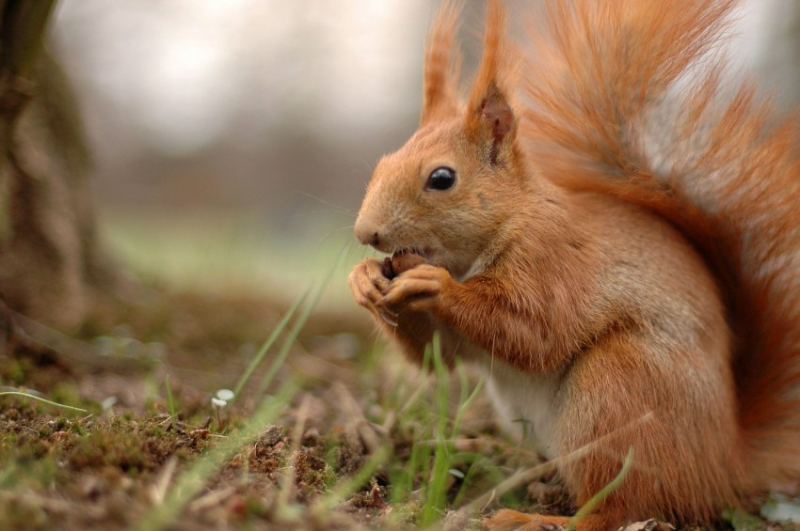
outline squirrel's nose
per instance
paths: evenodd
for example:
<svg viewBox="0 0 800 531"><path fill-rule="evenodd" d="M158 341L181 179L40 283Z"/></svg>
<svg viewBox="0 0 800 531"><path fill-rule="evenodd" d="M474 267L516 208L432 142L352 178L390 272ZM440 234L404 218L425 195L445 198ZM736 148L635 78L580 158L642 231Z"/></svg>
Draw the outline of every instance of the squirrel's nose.
<svg viewBox="0 0 800 531"><path fill-rule="evenodd" d="M362 216L359 216L356 221L354 229L357 238L362 244L377 247L380 243L380 239L379 232L376 226Z"/></svg>

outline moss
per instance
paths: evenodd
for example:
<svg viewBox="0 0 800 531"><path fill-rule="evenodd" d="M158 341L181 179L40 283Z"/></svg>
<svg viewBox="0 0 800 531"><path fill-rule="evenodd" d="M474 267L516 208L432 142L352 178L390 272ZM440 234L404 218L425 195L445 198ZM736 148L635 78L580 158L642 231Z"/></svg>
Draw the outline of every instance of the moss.
<svg viewBox="0 0 800 531"><path fill-rule="evenodd" d="M189 435L179 433L151 420L139 421L119 417L115 417L109 420L95 422L91 430L66 452L65 458L74 471L109 466L117 467L133 477L142 472L153 472L159 469L172 454L185 459L191 454L190 449L198 449L197 441Z"/></svg>

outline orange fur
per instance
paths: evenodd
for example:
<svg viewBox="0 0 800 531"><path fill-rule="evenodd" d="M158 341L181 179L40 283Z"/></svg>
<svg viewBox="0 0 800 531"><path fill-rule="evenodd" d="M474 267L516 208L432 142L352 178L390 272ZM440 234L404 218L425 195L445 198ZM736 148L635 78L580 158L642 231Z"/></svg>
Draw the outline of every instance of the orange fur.
<svg viewBox="0 0 800 531"><path fill-rule="evenodd" d="M679 521L703 521L778 484L800 479L800 207L797 118L777 119L768 103L759 101L752 86L726 92L718 49L735 0L552 0L530 38L534 48L523 68L505 33L501 2L490 2L483 60L465 105L458 101L454 55L455 9L448 3L439 16L426 57L425 100L420 129L401 149L378 162L355 227L358 239L384 252L415 251L427 260L390 280L382 276L379 262L367 259L356 267L349 278L355 297L417 361L436 329L441 330L445 356L473 361L485 370L501 419L530 416L546 453L579 456L559 463L559 470L578 504L586 502L618 473L623 457L632 446L636 458L628 478L578 528L602 529L661 513ZM493 529L558 521L504 511L486 523ZM428 177L440 167L451 168L457 177L447 189L431 188Z"/></svg>

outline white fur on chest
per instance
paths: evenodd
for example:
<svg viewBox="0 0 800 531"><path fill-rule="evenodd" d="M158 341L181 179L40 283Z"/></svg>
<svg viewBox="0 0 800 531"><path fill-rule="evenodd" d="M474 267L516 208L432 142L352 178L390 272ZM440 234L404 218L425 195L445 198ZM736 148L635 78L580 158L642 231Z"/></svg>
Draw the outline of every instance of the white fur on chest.
<svg viewBox="0 0 800 531"><path fill-rule="evenodd" d="M543 455L549 459L555 458L559 453L556 434L558 417L556 401L560 378L558 374L538 374L524 373L497 359L492 359L487 353L480 358L479 366L484 373L488 383L487 388L496 410L499 414L502 427L516 439L534 447Z"/></svg>

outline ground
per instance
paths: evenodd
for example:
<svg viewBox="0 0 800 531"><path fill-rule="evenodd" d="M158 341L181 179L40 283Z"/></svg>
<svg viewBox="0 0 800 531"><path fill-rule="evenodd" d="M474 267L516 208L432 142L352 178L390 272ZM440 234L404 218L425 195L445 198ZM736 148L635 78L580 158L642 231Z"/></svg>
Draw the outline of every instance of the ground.
<svg viewBox="0 0 800 531"><path fill-rule="evenodd" d="M7 355L0 359L0 393L33 393L56 405L15 394L0 395L0 529L395 529L481 529L481 518L500 507L561 514L574 510L552 471L536 455L499 434L479 380L465 369L448 374L435 361L427 372L412 366L378 337L369 321L361 313L318 308L303 323L313 292L295 308L291 300L243 290L175 287L150 280L136 283L124 298L101 305L80 330L64 334L17 316ZM219 402L220 389L238 389L236 397ZM274 341L257 364L264 343L274 334ZM508 478L527 478L508 485Z"/></svg>
<svg viewBox="0 0 800 531"><path fill-rule="evenodd" d="M429 376L412 367L378 340L367 322L353 318L347 333L339 329L343 318L317 314L309 320L267 390L277 409L263 416L253 396L268 368L258 367L236 401L219 409L210 402L217 389L234 387L265 338L289 309L263 297L231 296L150 290L145 299L100 312L73 339L27 323L22 340L33 341L35 353L20 349L1 363L3 391L33 391L59 404L82 408L85 412L69 410L16 395L0 396L0 528L53 529L118 528L164 526L174 528L357 529L365 527L405 527L422 522L440 522L454 501L464 505L533 457L496 434L482 396L473 402L456 433L448 417L477 382L469 376L451 382L441 418L435 404L443 389ZM186 477L216 448L249 430L255 417L268 419L227 456L213 462L205 478L186 488ZM425 483L432 479L428 466L436 461L443 485L435 492ZM439 427L455 437L450 441L436 440ZM526 498L525 488L517 488L507 499ZM479 529L477 515L458 521ZM175 493L184 488L193 491L185 500ZM291 390L281 390L281 382L293 381Z"/></svg>

